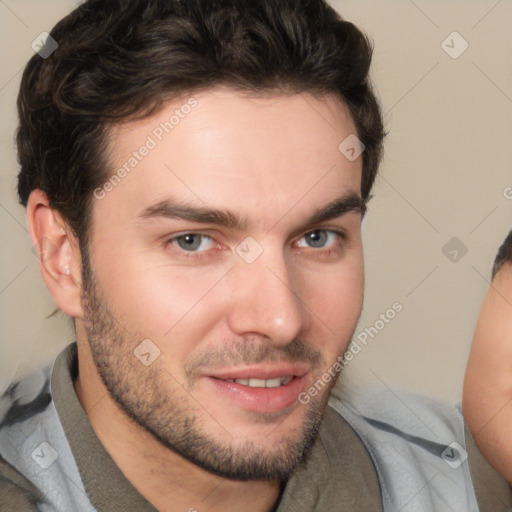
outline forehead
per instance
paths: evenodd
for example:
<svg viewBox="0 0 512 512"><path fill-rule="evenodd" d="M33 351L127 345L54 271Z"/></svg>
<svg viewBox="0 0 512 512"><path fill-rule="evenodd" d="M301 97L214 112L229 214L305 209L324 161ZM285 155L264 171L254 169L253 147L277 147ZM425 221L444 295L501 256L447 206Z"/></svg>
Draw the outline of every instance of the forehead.
<svg viewBox="0 0 512 512"><path fill-rule="evenodd" d="M235 210L248 215L258 214L262 221L275 222L274 218L264 219L266 212L270 216L282 213L294 203L302 203L296 210L299 215L302 208L317 207L331 199L350 192L360 194L362 157L350 161L339 149L340 144L350 136L354 137L356 131L347 107L334 95L317 96L307 93L288 95L279 94L262 97L247 96L226 87L218 87L170 101L156 114L148 118L114 127L109 132L109 164L111 172L110 186L103 199L95 202L95 217L115 208L118 216L132 217L152 203L172 196L190 204Z"/></svg>

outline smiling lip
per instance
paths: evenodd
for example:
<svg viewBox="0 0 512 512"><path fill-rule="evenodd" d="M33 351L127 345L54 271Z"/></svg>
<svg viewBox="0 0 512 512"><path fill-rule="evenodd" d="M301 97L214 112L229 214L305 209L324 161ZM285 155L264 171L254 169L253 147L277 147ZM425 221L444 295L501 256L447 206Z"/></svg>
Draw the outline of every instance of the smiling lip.
<svg viewBox="0 0 512 512"><path fill-rule="evenodd" d="M281 363L277 365L256 366L223 370L204 376L205 381L224 397L239 406L247 410L264 413L274 413L291 406L297 402L299 394L304 390L306 379L309 367L305 365ZM255 379L261 382L255 384L263 385L261 381L267 381L275 379L281 379L281 385L274 387L252 387L244 383L234 382L241 379L246 382Z"/></svg>
<svg viewBox="0 0 512 512"><path fill-rule="evenodd" d="M240 368L227 369L216 371L208 372L207 376L223 380L234 379L263 379L263 380L286 376L302 377L308 373L309 369L309 365L299 364L288 364L280 363L278 364L274 364L247 366Z"/></svg>

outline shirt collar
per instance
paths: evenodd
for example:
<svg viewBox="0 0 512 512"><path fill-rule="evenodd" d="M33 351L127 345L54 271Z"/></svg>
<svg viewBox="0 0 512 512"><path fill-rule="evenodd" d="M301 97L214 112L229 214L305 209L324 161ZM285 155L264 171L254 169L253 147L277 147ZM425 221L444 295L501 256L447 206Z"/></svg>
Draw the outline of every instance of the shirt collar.
<svg viewBox="0 0 512 512"><path fill-rule="evenodd" d="M334 511L354 512L362 510L382 511L380 489L374 466L365 447L357 435L343 418L328 406L318 436L306 459L302 462L287 482L275 512L318 512L327 510ZM75 393L74 382L78 373L77 343L72 343L59 354L54 366L51 383L53 400L91 504L100 512L119 510L126 512L157 512L155 508L143 497L124 475L97 437Z"/></svg>

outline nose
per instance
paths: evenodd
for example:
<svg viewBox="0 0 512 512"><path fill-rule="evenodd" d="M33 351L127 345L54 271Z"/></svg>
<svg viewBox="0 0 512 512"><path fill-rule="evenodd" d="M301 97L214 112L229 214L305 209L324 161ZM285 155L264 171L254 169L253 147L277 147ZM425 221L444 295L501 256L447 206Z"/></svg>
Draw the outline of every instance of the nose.
<svg viewBox="0 0 512 512"><path fill-rule="evenodd" d="M308 327L309 315L308 309L299 296L300 284L297 277L290 273L284 257L270 257L265 253L254 262L249 264L243 261L239 261L234 272L230 274L232 293L232 301L228 319L230 329L235 333L241 336L257 335L265 337L276 345L285 345L289 343Z"/></svg>

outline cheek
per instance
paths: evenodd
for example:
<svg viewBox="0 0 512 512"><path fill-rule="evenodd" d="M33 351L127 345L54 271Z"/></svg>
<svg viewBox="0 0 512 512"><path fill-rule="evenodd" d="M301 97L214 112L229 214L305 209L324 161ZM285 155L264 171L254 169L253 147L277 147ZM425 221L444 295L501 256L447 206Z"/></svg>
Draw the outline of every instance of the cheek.
<svg viewBox="0 0 512 512"><path fill-rule="evenodd" d="M324 351L327 359L335 358L348 344L357 324L362 310L364 290L364 273L362 260L354 259L350 264L334 267L330 270L320 273L314 277L310 275L304 278L308 290L304 302L310 308L315 332L315 337L318 341L318 348Z"/></svg>
<svg viewBox="0 0 512 512"><path fill-rule="evenodd" d="M147 338L153 341L162 351L162 355L169 354L170 359L179 360L181 352L185 355L203 340L215 323L221 302L216 295L216 285L225 273L222 269L214 269L207 271L164 264L146 252L123 252L112 246L111 250L97 250L94 256L95 276L107 306L129 335L141 340Z"/></svg>
<svg viewBox="0 0 512 512"><path fill-rule="evenodd" d="M356 326L358 320L362 310L363 294L363 279L357 275L351 274L345 276L340 275L338 279L334 279L322 301L322 309L328 317L327 323L332 326L331 330L345 338L351 335Z"/></svg>
<svg viewBox="0 0 512 512"><path fill-rule="evenodd" d="M300 279L304 294L304 298L319 316L326 315L339 325L350 321L353 316L358 316L362 303L364 287L364 273L362 253L358 246L357 250L353 250L339 263L332 265L326 265L312 272L304 271L300 273Z"/></svg>

